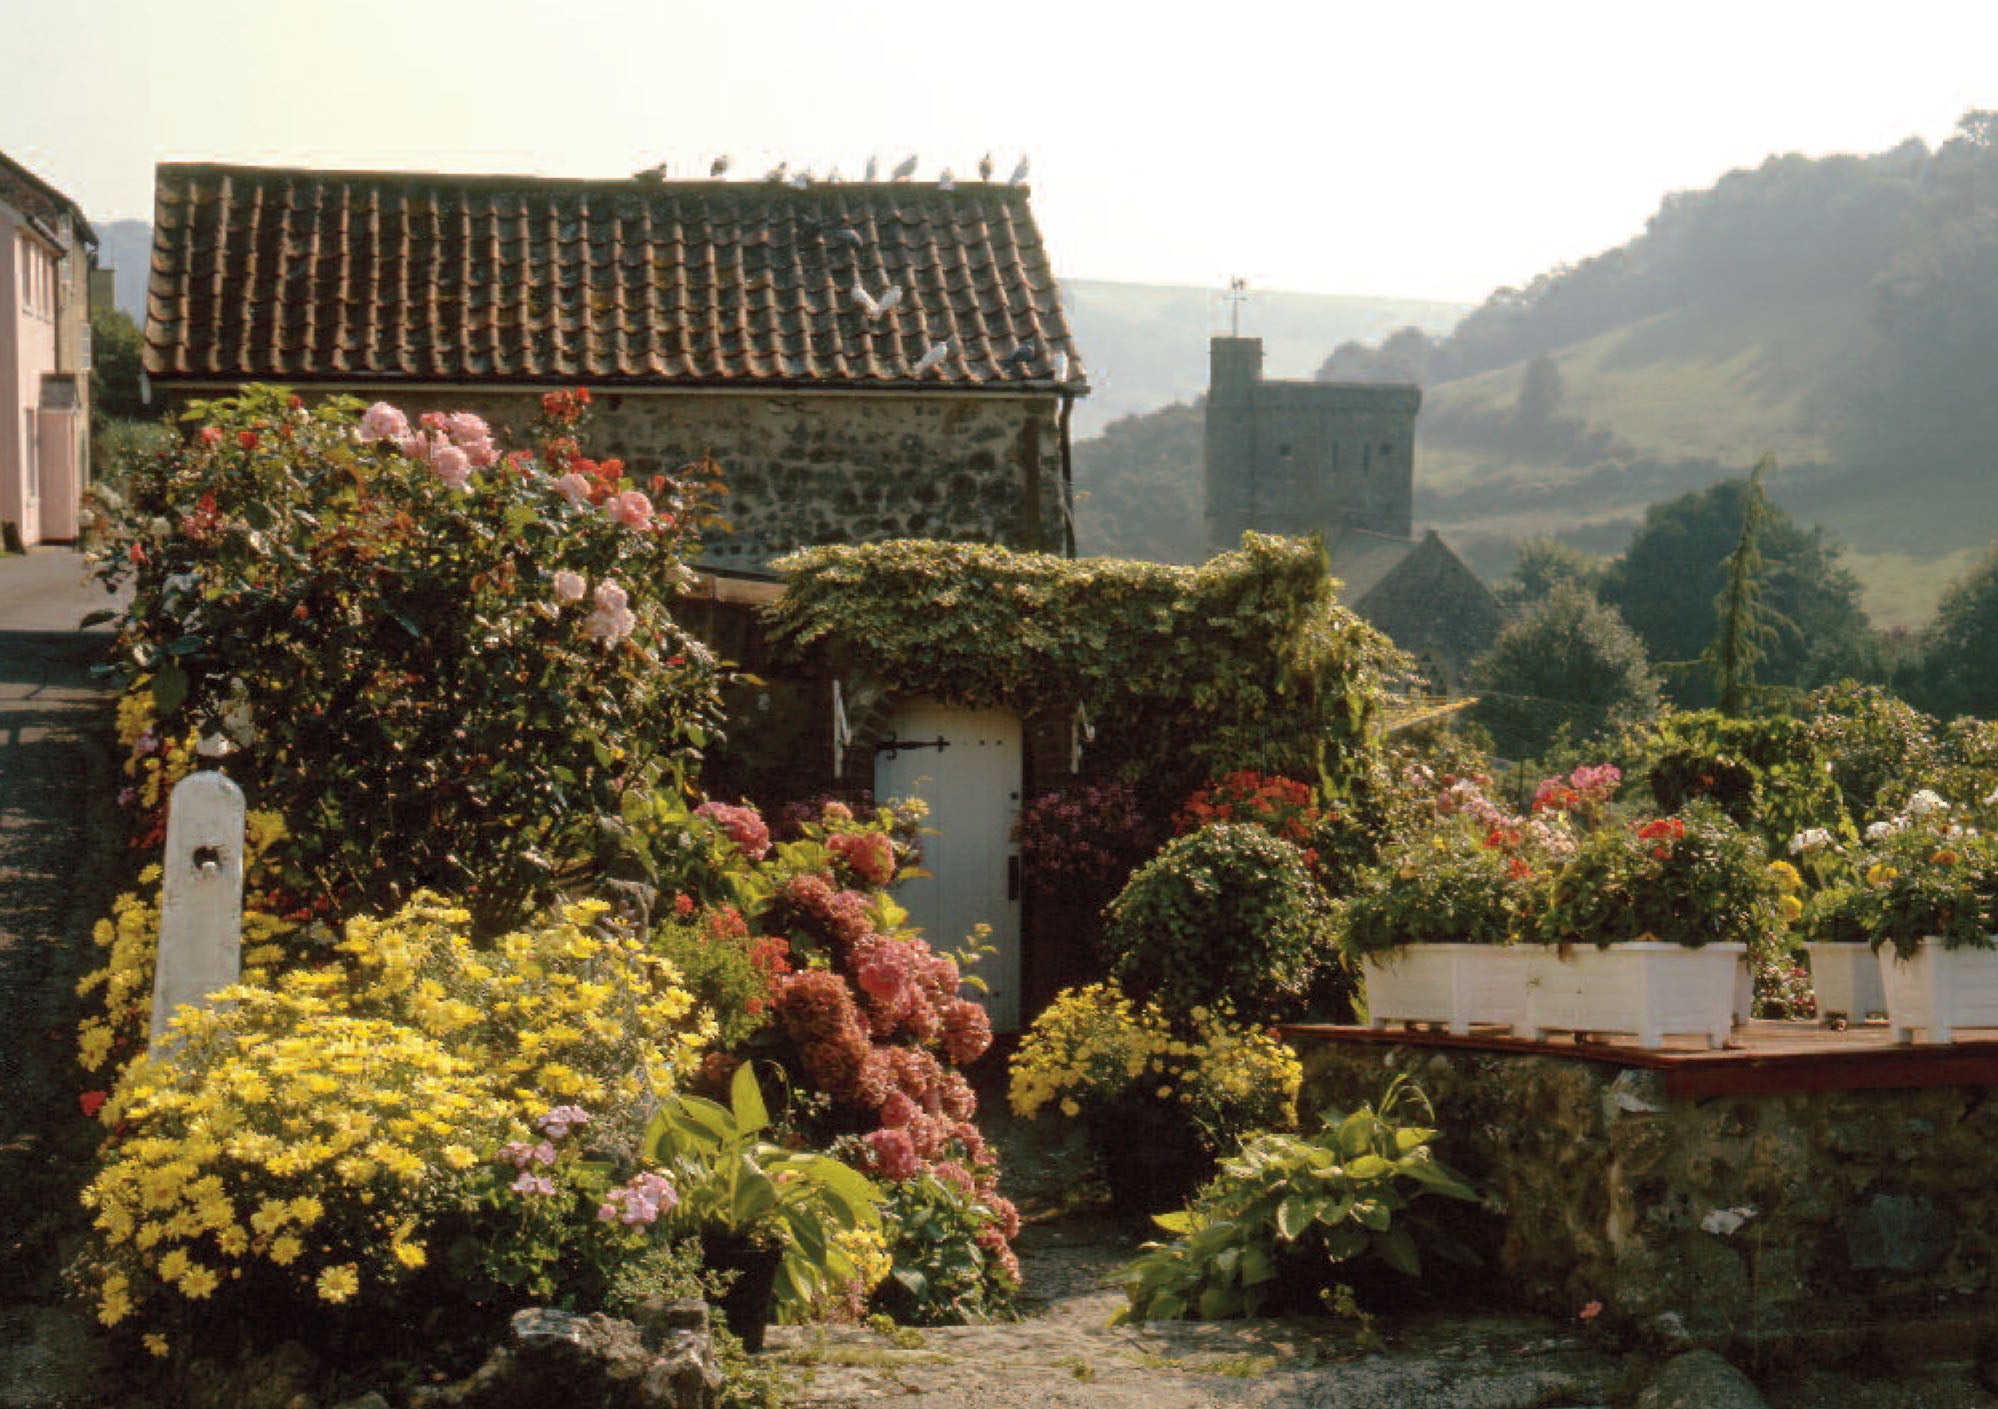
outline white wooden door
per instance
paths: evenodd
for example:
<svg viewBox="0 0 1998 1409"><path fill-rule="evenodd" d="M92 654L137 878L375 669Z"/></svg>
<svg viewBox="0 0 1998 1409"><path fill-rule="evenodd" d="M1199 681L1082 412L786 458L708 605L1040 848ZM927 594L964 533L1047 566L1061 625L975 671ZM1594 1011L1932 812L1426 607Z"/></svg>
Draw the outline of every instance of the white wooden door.
<svg viewBox="0 0 1998 1409"><path fill-rule="evenodd" d="M876 750L874 791L878 799L917 797L927 803L930 834L922 837L926 875L902 883L895 895L935 949L944 952L963 947L976 924L990 925L993 950L974 970L990 989L981 999L997 1032L1018 1029L1022 972L1017 849L1011 838L1023 783L1022 729L1019 717L1006 711L965 709L916 700L896 709L883 738L927 747Z"/></svg>

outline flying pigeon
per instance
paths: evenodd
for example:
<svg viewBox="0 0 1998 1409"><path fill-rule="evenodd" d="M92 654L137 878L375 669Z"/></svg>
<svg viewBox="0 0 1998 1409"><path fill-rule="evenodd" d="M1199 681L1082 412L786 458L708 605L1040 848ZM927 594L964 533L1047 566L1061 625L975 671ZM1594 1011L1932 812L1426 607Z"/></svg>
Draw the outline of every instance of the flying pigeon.
<svg viewBox="0 0 1998 1409"><path fill-rule="evenodd" d="M665 181L668 171L668 164L663 161L654 166L634 173L634 179L650 183L659 183Z"/></svg>
<svg viewBox="0 0 1998 1409"><path fill-rule="evenodd" d="M711 163L709 171L710 178L719 178L725 175L729 168L730 158L725 154L716 157Z"/></svg>
<svg viewBox="0 0 1998 1409"><path fill-rule="evenodd" d="M866 164L864 180L870 183L874 182L878 179L879 167L879 156L870 155Z"/></svg>
<svg viewBox="0 0 1998 1409"><path fill-rule="evenodd" d="M864 308L870 319L878 318L883 310L882 303L871 295L857 276L851 291L852 300Z"/></svg>
<svg viewBox="0 0 1998 1409"><path fill-rule="evenodd" d="M1002 362L1002 367L1025 365L1033 361L1036 355L1036 347L1030 340L1017 345Z"/></svg>
<svg viewBox="0 0 1998 1409"><path fill-rule="evenodd" d="M948 340L931 344L925 353L911 368L911 376L919 376L941 363L949 350Z"/></svg>
<svg viewBox="0 0 1998 1409"><path fill-rule="evenodd" d="M979 180L990 183L995 167L992 154L987 151L978 164Z"/></svg>
<svg viewBox="0 0 1998 1409"><path fill-rule="evenodd" d="M896 166L891 174L891 179L897 181L905 181L911 178L917 169L918 157L913 154Z"/></svg>
<svg viewBox="0 0 1998 1409"><path fill-rule="evenodd" d="M1024 183L1028 179L1030 167L1030 157L1024 153L1013 171L1009 180L1009 184L1018 185Z"/></svg>
<svg viewBox="0 0 1998 1409"><path fill-rule="evenodd" d="M938 184L938 188L943 191L950 191L954 189L955 182L952 172L947 168L940 173Z"/></svg>

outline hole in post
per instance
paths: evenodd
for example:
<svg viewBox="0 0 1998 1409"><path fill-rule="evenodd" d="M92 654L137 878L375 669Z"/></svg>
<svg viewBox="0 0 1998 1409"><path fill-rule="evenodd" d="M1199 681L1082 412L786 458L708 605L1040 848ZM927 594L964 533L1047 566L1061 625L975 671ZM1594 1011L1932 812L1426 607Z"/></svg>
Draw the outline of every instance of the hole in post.
<svg viewBox="0 0 1998 1409"><path fill-rule="evenodd" d="M190 858L193 867L204 874L213 874L220 868L223 858L221 849L212 845L196 847Z"/></svg>

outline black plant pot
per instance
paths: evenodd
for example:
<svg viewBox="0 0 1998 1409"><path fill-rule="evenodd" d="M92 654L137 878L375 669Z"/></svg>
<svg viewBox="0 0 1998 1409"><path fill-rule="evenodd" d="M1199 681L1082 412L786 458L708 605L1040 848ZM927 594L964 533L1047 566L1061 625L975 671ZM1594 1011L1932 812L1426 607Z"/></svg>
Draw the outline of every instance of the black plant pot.
<svg viewBox="0 0 1998 1409"><path fill-rule="evenodd" d="M781 1244L754 1240L739 1234L708 1233L701 1236L703 1263L712 1271L735 1274L727 1290L721 1297L720 1309L725 1324L750 1353L761 1351L772 1315L775 1283L784 1252Z"/></svg>

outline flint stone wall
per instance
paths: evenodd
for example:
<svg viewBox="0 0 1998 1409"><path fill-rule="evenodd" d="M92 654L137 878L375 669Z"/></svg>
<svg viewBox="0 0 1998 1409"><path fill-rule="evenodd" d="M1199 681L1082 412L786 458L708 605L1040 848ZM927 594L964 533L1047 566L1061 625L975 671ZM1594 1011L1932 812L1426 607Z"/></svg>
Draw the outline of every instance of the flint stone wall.
<svg viewBox="0 0 1998 1409"><path fill-rule="evenodd" d="M1491 1282L1509 1302L1568 1317L1597 1300L1609 1320L1677 1344L1813 1342L1824 1349L1863 1347L1875 1333L1918 1339L1925 1323L1945 1346L1998 1319L1998 1105L1983 1086L1689 1098L1666 1097L1660 1073L1563 1059L1304 1039L1302 1112L1376 1101L1391 1075L1406 1071L1433 1100L1441 1133L1435 1153L1495 1198L1504 1216L1485 1228Z"/></svg>

